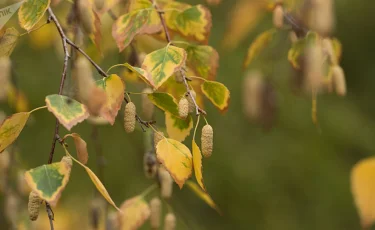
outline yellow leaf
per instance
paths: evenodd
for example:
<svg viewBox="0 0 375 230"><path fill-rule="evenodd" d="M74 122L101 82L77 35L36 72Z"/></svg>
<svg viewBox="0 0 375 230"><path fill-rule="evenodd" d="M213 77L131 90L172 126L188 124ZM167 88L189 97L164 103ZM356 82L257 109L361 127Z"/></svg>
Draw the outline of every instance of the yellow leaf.
<svg viewBox="0 0 375 230"><path fill-rule="evenodd" d="M207 204L215 210L221 215L222 215L222 213L218 206L215 203L208 193L207 193L201 189L200 188L197 184L191 181L187 181L186 183L187 185L194 193L196 195L201 199Z"/></svg>
<svg viewBox="0 0 375 230"><path fill-rule="evenodd" d="M190 115L185 120L173 115L169 113L165 113L166 124L167 132L170 138L181 142L185 140L186 137L190 135L191 130L193 127L193 121Z"/></svg>
<svg viewBox="0 0 375 230"><path fill-rule="evenodd" d="M92 170L70 155L70 154L65 147L66 154L69 156L76 162L84 168L92 181L97 189L107 201L110 204L114 207L119 211L121 211L116 205L109 194L105 187L100 180L95 174Z"/></svg>
<svg viewBox="0 0 375 230"><path fill-rule="evenodd" d="M119 219L120 223L120 230L133 230L137 229L142 226L149 217L150 215L150 209L148 205L145 201L142 196L137 196L127 200L122 204L120 208L122 212Z"/></svg>
<svg viewBox="0 0 375 230"><path fill-rule="evenodd" d="M14 142L18 137L25 125L29 117L30 113L28 112L23 112L19 113L16 113L4 120L0 127L0 153L4 151L5 147L6 148Z"/></svg>
<svg viewBox="0 0 375 230"><path fill-rule="evenodd" d="M244 64L244 68L245 68L249 65L259 56L260 56L261 52L267 48L267 45L269 45L273 38L276 32L276 30L274 29L270 29L260 34L254 41L249 48L248 51Z"/></svg>
<svg viewBox="0 0 375 230"><path fill-rule="evenodd" d="M201 152L194 139L193 138L192 145L193 160L195 176L198 183L203 190L206 191L204 184L202 170L203 166L202 165L202 157Z"/></svg>
<svg viewBox="0 0 375 230"><path fill-rule="evenodd" d="M375 157L371 157L363 160L356 164L353 168L351 172L351 188L352 192L359 214L361 220L361 224L364 230L368 228L375 222L375 169Z"/></svg>
<svg viewBox="0 0 375 230"><path fill-rule="evenodd" d="M180 188L182 188L186 180L191 176L192 172L192 156L190 150L183 144L175 140L171 139L164 138L163 140L159 141L156 148L157 158L164 166L171 175Z"/></svg>
<svg viewBox="0 0 375 230"><path fill-rule="evenodd" d="M113 74L108 77L101 80L97 81L98 86L104 89L106 93L107 97L106 105L102 108L101 115L104 118L109 121L111 125L113 125L116 117L124 99L125 86L121 79L118 75L114 74Z"/></svg>
<svg viewBox="0 0 375 230"><path fill-rule="evenodd" d="M73 134L68 134L64 136L64 140L65 139L69 136L73 138L74 140L75 145L77 153L78 160L83 164L87 164L88 158L87 143L81 138L79 134L75 133L71 133Z"/></svg>

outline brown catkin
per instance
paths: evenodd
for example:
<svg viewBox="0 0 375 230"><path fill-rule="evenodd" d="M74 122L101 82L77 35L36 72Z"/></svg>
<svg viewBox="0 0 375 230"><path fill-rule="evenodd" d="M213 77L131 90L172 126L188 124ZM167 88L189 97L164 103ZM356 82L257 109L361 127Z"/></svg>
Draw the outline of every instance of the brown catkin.
<svg viewBox="0 0 375 230"><path fill-rule="evenodd" d="M209 157L212 155L213 145L213 130L211 126L207 124L202 128L201 143L202 153L205 158Z"/></svg>
<svg viewBox="0 0 375 230"><path fill-rule="evenodd" d="M160 228L160 224L161 212L162 212L161 207L161 201L157 196L150 201L150 213L151 211L150 218L150 224L152 229L158 229Z"/></svg>
<svg viewBox="0 0 375 230"><path fill-rule="evenodd" d="M334 26L334 11L333 0L311 0L310 9L310 19L309 23L312 30L317 31L319 34L324 35L328 35L331 33Z"/></svg>
<svg viewBox="0 0 375 230"><path fill-rule="evenodd" d="M337 65L333 67L332 72L332 83L336 93L340 96L345 96L346 94L347 89L346 88L346 84L345 75L343 69L339 66Z"/></svg>
<svg viewBox="0 0 375 230"><path fill-rule="evenodd" d="M10 84L11 70L11 61L9 57L5 57L5 56L0 58L0 100L1 101L5 100L7 96L7 89Z"/></svg>
<svg viewBox="0 0 375 230"><path fill-rule="evenodd" d="M182 119L186 119L188 115L189 111L189 102L184 96L179 102L178 109L179 111L179 115Z"/></svg>
<svg viewBox="0 0 375 230"><path fill-rule="evenodd" d="M154 132L154 147L156 150L157 145L164 137L164 133L159 131L160 132Z"/></svg>
<svg viewBox="0 0 375 230"><path fill-rule="evenodd" d="M243 90L243 106L245 115L251 120L257 120L261 115L261 108L262 88L263 90L265 84L262 75L262 73L258 71L253 70L249 72L248 72L245 78L244 77Z"/></svg>
<svg viewBox="0 0 375 230"><path fill-rule="evenodd" d="M129 133L133 132L135 128L136 120L136 107L134 103L132 102L128 102L130 103L126 104L124 114L124 127L126 132Z"/></svg>
<svg viewBox="0 0 375 230"><path fill-rule="evenodd" d="M145 119L147 120L151 120L153 116L155 107L154 105L148 97L148 93L149 94L153 93L153 90L150 88L145 88L142 92L142 111Z"/></svg>
<svg viewBox="0 0 375 230"><path fill-rule="evenodd" d="M161 196L166 199L170 198L172 196L173 190L173 180L168 171L162 166L160 166L158 171L158 175L161 189Z"/></svg>
<svg viewBox="0 0 375 230"><path fill-rule="evenodd" d="M196 110L195 105L190 95L188 94L190 93L186 93L186 95L185 95L189 103L189 113L193 113ZM195 100L196 98L196 92L194 90L190 90L190 92L192 95Z"/></svg>
<svg viewBox="0 0 375 230"><path fill-rule="evenodd" d="M176 227L176 218L174 214L172 213L168 213L165 217L164 226L164 230L174 230Z"/></svg>
<svg viewBox="0 0 375 230"><path fill-rule="evenodd" d="M158 163L155 154L152 152L146 152L144 155L143 162L144 168L144 172L147 178L154 178L157 172L158 167Z"/></svg>
<svg viewBox="0 0 375 230"><path fill-rule="evenodd" d="M284 23L283 24L284 16L284 11L282 6L281 5L277 5L274 10L273 13L273 23L275 27L279 29L282 28Z"/></svg>
<svg viewBox="0 0 375 230"><path fill-rule="evenodd" d="M36 221L39 215L39 209L42 202L42 200L36 192L32 191L31 193L30 191L28 206L29 217L31 221Z"/></svg>
<svg viewBox="0 0 375 230"><path fill-rule="evenodd" d="M176 82L179 83L183 83L184 81L183 75L179 72L176 72L174 76Z"/></svg>

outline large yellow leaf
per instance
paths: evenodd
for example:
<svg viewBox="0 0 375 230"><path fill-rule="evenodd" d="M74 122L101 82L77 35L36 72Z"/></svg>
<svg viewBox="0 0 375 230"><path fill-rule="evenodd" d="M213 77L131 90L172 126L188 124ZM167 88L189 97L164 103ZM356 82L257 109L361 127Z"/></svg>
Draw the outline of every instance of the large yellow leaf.
<svg viewBox="0 0 375 230"><path fill-rule="evenodd" d="M135 230L142 226L149 217L150 215L150 209L148 205L145 201L142 196L137 196L127 200L122 204L120 208L122 212L123 213L119 213L119 216L120 230Z"/></svg>
<svg viewBox="0 0 375 230"><path fill-rule="evenodd" d="M199 148L194 139L193 138L192 145L193 161L194 167L194 171L196 179L201 188L205 191L206 191L204 184L203 176L202 171L203 166L202 165L202 157L201 152Z"/></svg>
<svg viewBox="0 0 375 230"><path fill-rule="evenodd" d="M171 139L164 138L163 140L159 141L156 148L157 158L164 166L171 175L180 188L182 188L186 180L191 176L192 172L192 156L190 150L183 144L175 140Z"/></svg>
<svg viewBox="0 0 375 230"><path fill-rule="evenodd" d="M190 115L185 120L178 117L169 113L165 113L166 124L167 132L170 138L171 138L178 141L184 141L186 137L190 135L191 130L193 127L193 121Z"/></svg>
<svg viewBox="0 0 375 230"><path fill-rule="evenodd" d="M101 112L100 113L101 116L110 122L111 125L113 125L116 117L124 99L125 86L123 82L119 76L115 74L113 74L108 77L101 80L97 81L97 85L105 90L107 97L106 105L103 107Z"/></svg>
<svg viewBox="0 0 375 230"><path fill-rule="evenodd" d="M28 112L23 112L19 113L16 113L4 120L0 127L0 153L4 151L5 147L6 148L14 142L18 137L25 125L29 117L30 113Z"/></svg>
<svg viewBox="0 0 375 230"><path fill-rule="evenodd" d="M358 211L363 229L369 228L375 221L375 161L375 157L371 157L363 160L356 164L353 168L351 172L351 188L352 192Z"/></svg>

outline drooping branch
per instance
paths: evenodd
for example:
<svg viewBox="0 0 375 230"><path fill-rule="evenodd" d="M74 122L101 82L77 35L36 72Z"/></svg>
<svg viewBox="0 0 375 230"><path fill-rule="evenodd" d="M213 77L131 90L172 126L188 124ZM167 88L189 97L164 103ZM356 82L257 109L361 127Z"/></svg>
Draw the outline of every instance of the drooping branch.
<svg viewBox="0 0 375 230"><path fill-rule="evenodd" d="M183 78L183 82L190 97L196 109L196 114L198 117L201 113L202 114L206 115L206 112L198 106L198 105L195 98L191 92L190 88L188 84L186 75L184 70L180 70L181 75ZM168 43L171 43L172 41L170 35L164 16L164 12L160 10L156 3L155 4L154 0L150 0L152 3L155 9L158 13L163 29Z"/></svg>

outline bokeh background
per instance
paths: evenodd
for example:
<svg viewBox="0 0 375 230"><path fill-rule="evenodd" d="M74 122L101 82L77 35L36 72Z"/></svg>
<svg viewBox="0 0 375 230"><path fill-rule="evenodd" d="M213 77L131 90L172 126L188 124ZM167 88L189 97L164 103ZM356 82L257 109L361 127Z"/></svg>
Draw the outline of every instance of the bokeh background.
<svg viewBox="0 0 375 230"><path fill-rule="evenodd" d="M309 230L360 229L360 223L350 190L350 170L355 163L375 152L375 107L373 103L375 79L374 51L375 27L373 8L375 4L364 0L359 1L337 0L335 6L337 23L334 35L343 43L343 55L341 64L347 74L348 96L323 95L318 97L318 110L319 128L311 122L311 98L290 91L290 66L287 60L288 42L275 53L275 60L269 64L272 74L271 79L277 90L277 101L279 108L276 121L271 129L266 130L260 125L249 122L243 113L242 98L242 86L244 75L242 64L247 49L257 34L272 26L271 14L265 14L234 50L223 49L223 40L232 35L226 33L230 10L237 1L223 0L222 4L212 7L213 25L210 44L218 50L220 55L220 65L217 80L226 84L231 92L231 104L226 114L222 115L207 102L208 119L215 131L213 157L204 160L204 176L207 189L224 214L219 215L186 188L181 191L175 185L171 206L179 219L177 229L210 229ZM140 130L132 134L124 133L120 115L114 126L99 126L98 139L106 159L103 182L117 204L143 191L154 182L145 178L143 171L144 136ZM11 57L13 61L19 87L25 92L31 108L43 106L45 96L58 92L62 63L61 55L55 47L55 30L52 25L48 25L29 36L23 36ZM55 211L55 229L88 229L89 215L88 208L94 196L94 187L83 169L75 164L70 180ZM54 117L47 111L38 111L17 140L17 161L25 170L47 163L55 121ZM93 126L85 122L72 129L88 142L90 157L88 165L97 172L95 149L91 137ZM123 59L116 51L108 54L101 63L105 69ZM0 229L8 229L4 213L4 198L0 193ZM59 160L63 155L63 149L57 145L55 160ZM48 226L45 212L41 211L40 225ZM8 114L12 111L6 103L1 103L0 108ZM163 126L164 122L160 112L157 123ZM71 93L69 80L65 93ZM110 32L103 33L111 41ZM134 96L134 100L139 104L140 99ZM62 127L61 134L68 132ZM203 1L189 1L196 4ZM137 91L137 87L128 86Z"/></svg>

